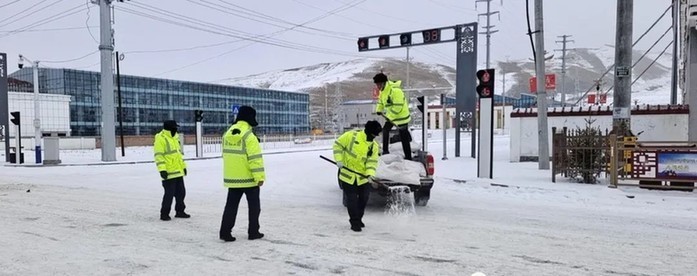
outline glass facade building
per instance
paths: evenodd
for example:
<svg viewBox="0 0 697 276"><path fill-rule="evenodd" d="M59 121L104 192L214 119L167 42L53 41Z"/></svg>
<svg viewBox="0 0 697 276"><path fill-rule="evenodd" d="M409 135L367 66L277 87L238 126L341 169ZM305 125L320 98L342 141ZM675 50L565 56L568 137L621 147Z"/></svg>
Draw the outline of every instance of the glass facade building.
<svg viewBox="0 0 697 276"><path fill-rule="evenodd" d="M254 130L258 134L301 134L310 132L309 117L309 95L305 93L241 87L173 80L121 75L120 81L123 115L123 127L125 135L153 135L161 130L163 121L169 119L177 120L181 131L187 134L195 133L194 109L203 110L203 126L205 135L221 134L230 126L234 119L232 111L232 105L249 105L256 109L259 126ZM70 112L71 136L99 136L101 121L100 90L100 73L80 70L51 68L39 68L39 89L41 93L71 95ZM33 83L32 68L24 68L9 75L15 81L9 83L9 91L30 92L27 85L12 85ZM117 117L118 119L118 96L115 90L114 97ZM118 135L118 122L116 131Z"/></svg>

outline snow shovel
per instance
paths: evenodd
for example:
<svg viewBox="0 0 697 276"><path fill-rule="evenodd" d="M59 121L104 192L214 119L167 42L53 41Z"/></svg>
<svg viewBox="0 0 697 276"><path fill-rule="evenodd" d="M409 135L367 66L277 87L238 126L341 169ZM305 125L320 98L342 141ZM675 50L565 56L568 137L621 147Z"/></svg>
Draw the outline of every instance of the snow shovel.
<svg viewBox="0 0 697 276"><path fill-rule="evenodd" d="M346 167L342 167L345 169L362 177L369 179L369 181L375 182L376 184L383 185L382 183L378 181L373 179L373 180L368 176L365 175L354 171ZM328 158L321 155L319 157L327 161L336 165L336 162Z"/></svg>

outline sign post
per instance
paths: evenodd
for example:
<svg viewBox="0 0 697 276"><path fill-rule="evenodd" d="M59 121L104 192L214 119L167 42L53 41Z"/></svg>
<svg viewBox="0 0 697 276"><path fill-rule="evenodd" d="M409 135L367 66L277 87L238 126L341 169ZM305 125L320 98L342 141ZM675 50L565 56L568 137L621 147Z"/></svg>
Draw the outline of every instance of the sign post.
<svg viewBox="0 0 697 276"><path fill-rule="evenodd" d="M10 162L10 143L9 139L10 135L9 118L8 110L9 110L8 88L7 71L7 58L6 53L0 53L0 110L3 112L0 112L0 126L2 126L4 141L5 157L5 162Z"/></svg>

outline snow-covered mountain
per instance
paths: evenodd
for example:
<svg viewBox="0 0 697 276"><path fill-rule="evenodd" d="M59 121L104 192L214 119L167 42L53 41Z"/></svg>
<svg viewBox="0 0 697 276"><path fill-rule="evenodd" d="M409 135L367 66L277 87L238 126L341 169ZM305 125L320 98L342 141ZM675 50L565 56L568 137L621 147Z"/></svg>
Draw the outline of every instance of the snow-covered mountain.
<svg viewBox="0 0 697 276"><path fill-rule="evenodd" d="M339 84L343 100L369 99L373 90L372 75L383 70L390 78L400 79L406 88L407 65L404 60L392 58L366 58L333 63L324 63L298 68L275 71L227 80L225 84L295 91L303 91L313 94L318 94L319 103L324 104L324 92L326 86L329 96L334 94ZM639 61L645 51L636 49L633 54L634 63L638 62L632 73L633 80L642 75L633 85L633 101L646 104L664 104L669 102L671 77L671 54L665 53L653 63L659 52L651 52ZM567 93L567 99L577 99L591 87L594 92L596 80L614 63L614 46L606 45L600 48L577 48L567 52L567 74L564 82ZM497 90L502 91L503 83L502 72L506 71L505 94L515 96L521 93L529 93L529 78L534 75L534 62L529 60L493 62L499 74L497 78ZM412 62L409 71L410 88L436 87L455 86L455 69L449 66L434 63ZM557 76L557 84L556 99L559 100L562 87L561 66L561 53L555 52L554 57L546 62L547 72L554 72ZM601 79L601 91L606 92L613 86L613 69ZM612 90L608 95L608 103L612 103Z"/></svg>
<svg viewBox="0 0 697 276"><path fill-rule="evenodd" d="M632 101L641 104L666 104L670 102L671 64L672 55L665 53L659 57L660 53L651 52L642 57L646 51L635 49L632 55L635 66L632 72L632 81L637 80L632 86ZM600 48L579 48L567 52L566 75L564 83L568 101L576 100L590 89L594 93L596 89L596 82L614 63L615 48L611 45L606 45ZM507 94L516 95L522 92L527 93L529 89L528 79L534 75L534 64L531 60L521 61L498 62L498 69L504 68L509 72L507 82ZM546 62L547 73L552 72L556 74L557 89L555 93L555 99L559 100L562 87L562 79L561 74L562 62L560 58L561 53L556 52L554 58ZM612 89L614 82L614 68L602 78L600 85L600 92L608 94L608 104L612 103Z"/></svg>
<svg viewBox="0 0 697 276"><path fill-rule="evenodd" d="M372 78L376 73L383 71L392 79L402 80L403 88L455 87L455 69L447 65L419 62L411 62L409 70L409 85L407 85L407 64L404 60L393 58L366 58L333 63L324 63L303 67L270 72L228 80L224 84L294 91L303 91L310 94L311 110L311 119L314 125L320 125L319 120L323 120L325 112L333 118L337 105L344 101L371 99L374 86ZM587 101L582 95L590 89L595 92L597 80L614 64L614 47L609 44L600 48L578 48L567 52L565 87L568 103L575 103L579 98L581 105ZM652 52L641 58L645 51L635 49L633 56L635 66L632 73L632 81L641 76L632 86L632 102L640 104L668 104L670 99L671 69L671 55L664 54L654 62L659 53ZM505 94L512 96L529 93L529 79L534 76L535 66L532 60L513 60L493 62L498 74L497 79L497 91L503 91L503 72L506 72ZM547 73L556 73L557 89L554 94L556 100L561 100L562 82L560 53L555 52L546 62ZM599 90L605 94L612 88L614 79L614 69L602 77ZM612 90L608 95L607 104L612 104Z"/></svg>

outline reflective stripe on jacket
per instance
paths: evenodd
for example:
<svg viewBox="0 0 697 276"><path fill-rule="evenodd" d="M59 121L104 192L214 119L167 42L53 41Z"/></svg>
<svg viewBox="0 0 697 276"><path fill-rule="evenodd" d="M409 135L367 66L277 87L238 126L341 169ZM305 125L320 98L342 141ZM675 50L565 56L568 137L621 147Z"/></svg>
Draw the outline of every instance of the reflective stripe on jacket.
<svg viewBox="0 0 697 276"><path fill-rule="evenodd" d="M265 180L265 174L261 148L258 140L252 131L252 127L246 121L238 121L227 130L223 136L223 170L224 186L228 188L245 188L258 186L258 183Z"/></svg>
<svg viewBox="0 0 697 276"><path fill-rule="evenodd" d="M154 158L158 171L167 171L168 175L166 179L171 179L184 176L184 169L186 168L186 164L184 161L178 134L174 136L171 135L171 131L167 130L163 130L155 135L154 144Z"/></svg>
<svg viewBox="0 0 697 276"><path fill-rule="evenodd" d="M346 168L366 176L375 176L378 163L378 152L380 148L376 141L367 141L367 136L363 130L353 130L345 133L336 140L333 146L334 159L338 162L342 162L344 167L339 171L339 179L345 183L352 184L362 185L368 182L367 178L359 175L348 170Z"/></svg>
<svg viewBox="0 0 697 276"><path fill-rule="evenodd" d="M401 88L401 81L388 81L383 89L380 93L376 109L376 112L382 112L394 125L402 125L407 124L411 121L408 101L404 93Z"/></svg>

